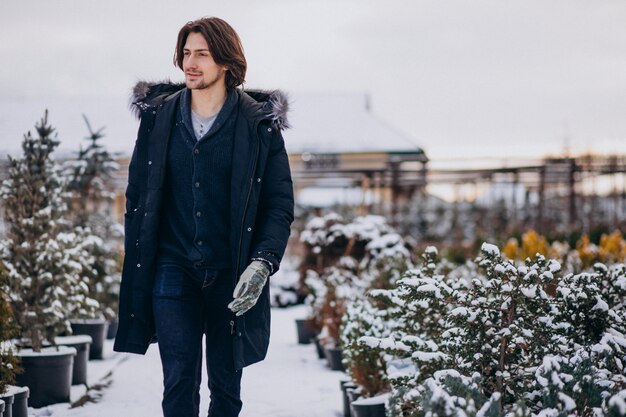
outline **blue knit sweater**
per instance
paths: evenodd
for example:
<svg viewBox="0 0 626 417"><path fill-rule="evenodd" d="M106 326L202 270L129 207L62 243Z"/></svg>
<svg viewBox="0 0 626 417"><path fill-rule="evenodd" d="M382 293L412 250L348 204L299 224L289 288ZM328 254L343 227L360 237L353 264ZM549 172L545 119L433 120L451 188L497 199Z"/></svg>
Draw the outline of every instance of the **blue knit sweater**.
<svg viewBox="0 0 626 417"><path fill-rule="evenodd" d="M224 104L211 128L200 140L196 141L191 120L191 93L189 89L185 89L182 94L176 117L176 122L172 130L168 146L164 191L167 197L163 204L159 232L159 246L158 263L172 262L198 268L221 269L230 267L229 235L230 215L230 188L233 141L238 96L235 91L230 91Z"/></svg>

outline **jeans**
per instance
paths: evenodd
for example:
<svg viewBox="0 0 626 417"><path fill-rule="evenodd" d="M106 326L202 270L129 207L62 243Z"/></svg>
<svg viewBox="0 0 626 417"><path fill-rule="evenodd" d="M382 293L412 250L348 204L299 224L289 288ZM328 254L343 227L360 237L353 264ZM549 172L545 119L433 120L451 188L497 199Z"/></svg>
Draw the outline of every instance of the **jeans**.
<svg viewBox="0 0 626 417"><path fill-rule="evenodd" d="M209 417L237 417L242 407L240 396L241 370L235 372L232 346L231 323L232 313L226 306L232 299L233 286L229 270L194 269L170 263L164 263L157 266L153 291L153 307L156 330L164 377L164 391L162 405L164 417L194 417L199 415L200 397L199 393L202 371L202 335L206 334L206 363L210 393Z"/></svg>

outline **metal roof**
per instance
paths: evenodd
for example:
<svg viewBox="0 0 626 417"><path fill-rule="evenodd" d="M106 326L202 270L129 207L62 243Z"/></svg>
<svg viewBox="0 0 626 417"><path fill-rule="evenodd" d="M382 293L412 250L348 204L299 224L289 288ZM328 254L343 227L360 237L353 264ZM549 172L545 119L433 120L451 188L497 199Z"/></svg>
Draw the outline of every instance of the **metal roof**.
<svg viewBox="0 0 626 417"><path fill-rule="evenodd" d="M283 133L287 150L289 154L314 153L369 153L373 152L396 153L423 153L422 149L408 138L383 122L369 111L369 100L367 94L302 94L291 96L289 118L292 128Z"/></svg>

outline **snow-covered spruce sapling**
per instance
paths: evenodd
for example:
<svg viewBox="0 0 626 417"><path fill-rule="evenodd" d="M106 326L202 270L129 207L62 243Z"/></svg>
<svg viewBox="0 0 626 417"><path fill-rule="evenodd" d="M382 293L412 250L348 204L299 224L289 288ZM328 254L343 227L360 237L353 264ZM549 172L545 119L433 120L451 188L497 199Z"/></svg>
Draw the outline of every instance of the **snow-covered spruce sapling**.
<svg viewBox="0 0 626 417"><path fill-rule="evenodd" d="M626 391L626 377L623 369L615 369L615 352L620 350L618 341L609 336L599 344L580 349L569 357L548 355L537 369L535 373L536 383L535 389L526 394L526 398L532 410L536 412L540 411L553 415L573 417L584 416L598 416L625 415L624 411L615 415L615 406L621 402ZM622 344L626 341L622 336Z"/></svg>
<svg viewBox="0 0 626 417"><path fill-rule="evenodd" d="M593 264L593 270L600 276L600 292L603 299L607 304L609 308L617 311L626 309L626 264L620 263L607 266L607 265L600 263Z"/></svg>
<svg viewBox="0 0 626 417"><path fill-rule="evenodd" d="M361 389L361 393L366 397L370 397L389 391L389 384L386 374L386 363L382 350L379 346L379 340L389 336L389 327L386 321L386 311L375 308L367 298L350 302L342 321L340 342L344 366L351 378Z"/></svg>
<svg viewBox="0 0 626 417"><path fill-rule="evenodd" d="M326 286L318 273L313 270L306 270L305 286L306 285L308 294L305 299L305 304L308 306L309 310L306 322L310 329L312 329L315 334L319 334L323 327L323 321L322 310L327 289Z"/></svg>
<svg viewBox="0 0 626 417"><path fill-rule="evenodd" d="M345 256L341 258L335 266L327 268L323 276L323 280L326 287L321 305L322 331L320 335L323 339L324 345L331 347L339 347L340 328L348 303L362 296L363 292L362 283L359 282L359 277L357 273L358 264L354 258Z"/></svg>
<svg viewBox="0 0 626 417"><path fill-rule="evenodd" d="M555 321L562 323L561 329L568 346L561 346L565 353L569 353L583 346L587 346L598 342L609 326L619 319L603 298L601 294L601 276L596 273L588 273L584 272L577 274L568 274L559 282L555 298L559 305L559 310L555 315Z"/></svg>
<svg viewBox="0 0 626 417"><path fill-rule="evenodd" d="M303 287L307 269L313 270L319 274L323 273L324 269L334 264L344 253L347 239L338 239L338 237L332 228L337 224L342 225L344 222L341 216L333 212L331 212L322 217L314 217L309 220L300 234L300 241L304 244L305 250L301 267L301 276Z"/></svg>
<svg viewBox="0 0 626 417"><path fill-rule="evenodd" d="M552 329L545 324L551 321L553 310L549 296L544 289L547 284L553 281L560 268L558 263L539 256L536 260L518 268L509 261L503 260L496 246L484 243L481 249L482 257L476 260L485 272L485 276L476 276L469 291L458 298L457 305L446 318L446 328L441 341L442 349L453 358L454 368L464 375L470 375L476 372L482 376L484 393L489 396L497 391L502 395L501 406L513 404L519 399L520 394L531 384L532 376L527 369L557 347L552 337Z"/></svg>
<svg viewBox="0 0 626 417"><path fill-rule="evenodd" d="M119 165L115 161L112 156L100 142L104 136L103 132L104 128L94 131L86 117L82 115L89 131L89 135L85 138L88 143L86 148L79 147L77 158L66 162L65 167L68 178L68 190L72 193L69 213L74 219L75 225L85 227L92 226L96 217L103 212L110 211L111 204L115 196L113 180L113 173L119 169Z"/></svg>
<svg viewBox="0 0 626 417"><path fill-rule="evenodd" d="M0 395L6 391L7 385L14 383L16 374L20 372L19 359L14 354L14 350L10 341L17 333L17 327L10 307L7 301L8 289L5 274L0 273ZM4 267L0 262L0 272Z"/></svg>
<svg viewBox="0 0 626 417"><path fill-rule="evenodd" d="M423 264L418 268L407 271L397 283L397 287L389 290L373 290L369 293L379 305L386 306L389 317L388 323L391 333L387 338L369 339L369 344L381 349L392 358L404 363L402 372L392 371L388 376L393 388L393 394L389 401L393 416L403 416L418 406L419 397L416 390L422 382L444 367L449 356L439 350L438 341L444 324L443 319L454 304L455 292L445 281L445 277L437 272L437 250L433 247L427 247L423 255ZM408 360L413 366L405 366Z"/></svg>
<svg viewBox="0 0 626 417"><path fill-rule="evenodd" d="M369 289L384 289L393 287L406 271L412 267L411 253L408 245L400 235L394 232L384 233L380 236L371 240L365 247L366 253L360 264L360 269L370 283Z"/></svg>
<svg viewBox="0 0 626 417"><path fill-rule="evenodd" d="M558 411L559 415L613 415L622 401L620 397L626 388L626 312L619 294L623 291L624 264L613 265L609 268L602 264L596 263L593 268L598 272L586 272L566 275L558 284L554 301L557 306L552 327L562 335L558 351L545 357L535 373L535 386L527 395L531 407Z"/></svg>
<svg viewBox="0 0 626 417"><path fill-rule="evenodd" d="M332 217L333 222L324 233L312 233L313 228L320 232L327 223L320 220L317 225L310 226L310 234L302 234L310 245L314 242L320 248L335 244L335 249L342 247L345 255L336 260L319 275L319 280L306 278L313 298L308 298L309 304L317 307L322 319L322 330L319 336L329 345L337 346L339 339L339 328L348 301L364 297L365 292L373 286L389 287L389 282L385 279L393 279L399 275L395 268L399 259L404 260L409 255L403 241L386 222L382 216L364 216L355 218L352 222L345 224L335 222L336 218ZM382 274L373 272L369 267L377 261L387 262L387 267ZM321 281L325 288L321 290L314 288ZM316 301L320 294L324 296L322 301ZM370 248L368 253L366 247Z"/></svg>
<svg viewBox="0 0 626 417"><path fill-rule="evenodd" d="M338 236L335 226L344 224L343 218L337 213L331 212L321 217L317 216L312 218L308 221L300 235L300 240L304 245L304 253L302 261L299 267L300 275L300 283L297 293L305 298L306 304L319 306L313 310L308 318L310 326L320 332L323 326L320 314L315 314L321 312L321 298L315 291L314 277L320 278L326 269L335 264L345 252L348 240L344 237Z"/></svg>
<svg viewBox="0 0 626 417"><path fill-rule="evenodd" d="M75 226L83 228L86 234L94 234L85 241L84 248L91 256L93 261L86 271L89 277L89 296L98 301L100 307L98 314L110 319L115 317L118 305L123 237L123 229L113 218L112 208L115 196L113 173L120 168L112 156L100 142L104 136L102 128L96 131L92 129L87 118L83 115L89 131L87 148L80 148L76 159L67 162L65 166L68 178L68 189L71 194L69 214ZM75 318L91 318L79 316Z"/></svg>
<svg viewBox="0 0 626 417"><path fill-rule="evenodd" d="M454 417L458 416L473 417L502 417L500 402L501 394L495 391L488 398L482 389L484 382L480 374L476 373L471 377L467 377L454 370L442 370L436 372L419 387L419 405L411 416L445 416Z"/></svg>
<svg viewBox="0 0 626 417"><path fill-rule="evenodd" d="M31 345L35 351L40 351L45 340L53 344L55 336L65 332L71 332L68 319L77 311L94 311L98 303L88 297L88 284L83 272L84 266L91 262L88 255L81 247L82 238L80 230L74 231L64 217L67 209L64 189L65 181L58 166L52 158L52 153L59 143L52 127L48 124L46 111L44 118L35 127L39 137L33 137L29 131L22 142L23 156L19 159L9 158L8 178L3 183L0 192L4 202L7 226L7 238L0 242L0 251L4 268L0 273L8 280L8 299L19 328L19 335L23 343Z"/></svg>

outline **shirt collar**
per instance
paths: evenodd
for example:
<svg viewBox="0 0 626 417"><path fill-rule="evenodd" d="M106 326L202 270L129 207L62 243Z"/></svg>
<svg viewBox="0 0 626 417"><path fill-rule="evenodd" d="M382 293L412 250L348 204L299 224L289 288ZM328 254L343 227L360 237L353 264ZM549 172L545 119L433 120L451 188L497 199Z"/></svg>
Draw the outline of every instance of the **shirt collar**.
<svg viewBox="0 0 626 417"><path fill-rule="evenodd" d="M230 115L238 100L238 95L235 89L230 89L227 93L226 100L219 112L215 120L211 129L212 130L219 128ZM190 127L192 127L191 116L191 90L188 88L184 88L180 102L180 110L182 118L181 122Z"/></svg>

